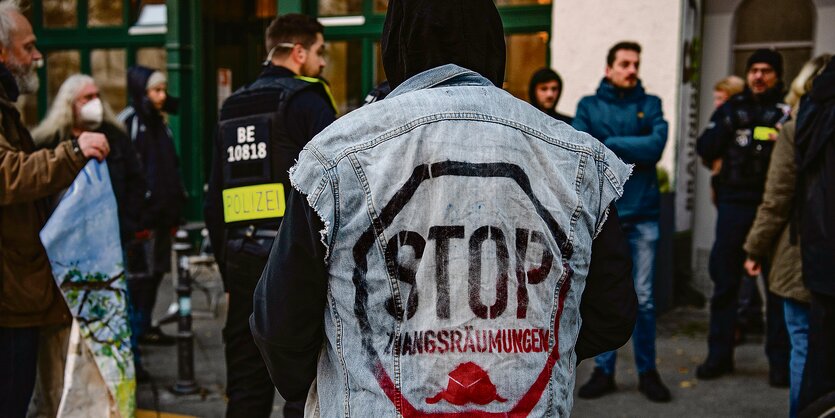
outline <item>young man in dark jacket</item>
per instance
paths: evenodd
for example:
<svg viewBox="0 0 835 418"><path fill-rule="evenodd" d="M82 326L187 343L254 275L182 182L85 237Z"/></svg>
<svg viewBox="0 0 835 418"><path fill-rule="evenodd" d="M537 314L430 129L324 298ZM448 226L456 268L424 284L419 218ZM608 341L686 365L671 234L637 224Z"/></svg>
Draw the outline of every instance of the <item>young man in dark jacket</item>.
<svg viewBox="0 0 835 418"><path fill-rule="evenodd" d="M266 263L269 252L285 211L286 196L292 188L287 174L302 148L318 133L335 120L335 108L327 86L317 79L325 66L323 28L313 17L296 14L288 14L274 19L266 31L266 49L268 57L263 71L255 81L239 89L223 103L214 144L214 156L205 204L205 218L229 299L229 309L224 335L227 370L227 417L268 417L272 411L274 392L267 369L253 340L248 320L252 312L253 293ZM284 409L285 418L301 417L304 403L289 399ZM284 242L276 246L297 244Z"/></svg>
<svg viewBox="0 0 835 418"><path fill-rule="evenodd" d="M607 56L606 74L595 95L585 97L579 102L572 126L578 130L590 133L624 161L635 165L632 176L625 185L623 197L616 202L624 231L628 237L634 267L632 272L639 303L639 316L633 335L633 348L640 381L640 389L651 401L664 402L671 400L670 392L662 383L655 367L655 311L653 289L659 228L660 197L656 169L667 140L668 126L663 117L660 97L646 94L638 76L641 46L632 42L621 42L611 48ZM595 359L596 367L590 381L579 389L579 397L595 398L615 390L614 376L616 359L616 352L606 352Z"/></svg>
<svg viewBox="0 0 835 418"><path fill-rule="evenodd" d="M619 194L629 168L590 136L581 134L500 90L505 67L503 30L496 7L491 0L390 1L382 43L387 78L394 89L385 100L357 109L328 127L306 146L290 176L293 183L284 220L255 294L251 328L277 388L287 400L308 399L308 408L320 410L321 416L393 416L397 414L502 412L535 416L568 415L573 401L570 391L577 361L624 344L634 324L636 303L630 277L630 256L611 201ZM573 188L577 180L586 192L581 195ZM573 230L570 239L562 228Z"/></svg>
<svg viewBox="0 0 835 418"><path fill-rule="evenodd" d="M542 111L551 116L568 124L572 124L573 118L567 115L557 112L556 108L564 88L562 79L557 72L549 68L542 68L534 73L531 78L529 85L529 102Z"/></svg>
<svg viewBox="0 0 835 418"><path fill-rule="evenodd" d="M179 169L179 164L172 136L164 115L176 110L176 99L167 95L167 81L163 72L140 66L129 68L127 75L127 83L130 105L119 114L118 118L124 125L140 161L146 181L146 187L136 240L126 247L128 280L135 319L135 330L140 344L174 345L175 338L165 334L157 327L151 327L151 317L156 300L157 290L164 275L171 271L171 231L181 223L186 196Z"/></svg>
<svg viewBox="0 0 835 418"><path fill-rule="evenodd" d="M709 271L715 285L710 306L711 313L707 360L697 368L697 378L712 379L734 371L734 331L737 317L738 297L745 258L744 241L756 215L756 210L762 199L767 171L777 131L788 118L790 108L783 103L782 56L774 50L759 49L750 56L747 63L747 86L743 92L732 97L715 111L707 128L697 141L697 151L706 164L712 166L715 160L722 159L721 170L712 179L716 193L716 204L718 213L715 242L711 253ZM767 320L766 351L770 366L769 381L772 386L787 387L789 382L789 343L783 315L783 299L768 291L766 302Z"/></svg>

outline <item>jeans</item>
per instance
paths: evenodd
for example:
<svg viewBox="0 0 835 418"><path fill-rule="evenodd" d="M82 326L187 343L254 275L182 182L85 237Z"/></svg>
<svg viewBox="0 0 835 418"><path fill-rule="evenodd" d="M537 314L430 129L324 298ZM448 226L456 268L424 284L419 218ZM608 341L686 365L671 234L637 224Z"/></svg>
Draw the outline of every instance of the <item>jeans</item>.
<svg viewBox="0 0 835 418"><path fill-rule="evenodd" d="M790 417L793 418L797 416L797 402L800 390L804 365L805 365L808 346L809 324L809 312L810 308L808 304L802 303L786 298L784 301L784 312L785 320L791 344L790 371Z"/></svg>
<svg viewBox="0 0 835 418"><path fill-rule="evenodd" d="M812 301L810 306L809 317L808 351L798 401L798 410L801 411L817 400L835 391L835 338L835 296L816 292L812 290Z"/></svg>
<svg viewBox="0 0 835 418"><path fill-rule="evenodd" d="M20 328L8 328L0 327L0 418L22 418L26 415L35 384L36 376L39 331L38 327Z"/></svg>
<svg viewBox="0 0 835 418"><path fill-rule="evenodd" d="M632 337L633 347L636 365L639 374L656 369L655 361L656 357L655 344L656 322L653 289L657 243L659 238L659 226L657 221L649 221L634 223L623 221L622 228L627 237L630 247L633 263L633 279L638 301L638 315ZM595 359L596 366L609 376L615 372L616 351L611 351L598 355Z"/></svg>
<svg viewBox="0 0 835 418"><path fill-rule="evenodd" d="M734 328L737 321L738 296L746 254L743 249L745 240L756 214L757 206L726 203L719 203L715 240L710 257L709 272L714 285L714 289L710 307L710 323L708 339L709 352L707 362L714 365L726 366L733 364L734 338ZM771 368L788 370L789 354L790 349L783 314L783 299L767 291L766 309L767 323L766 352ZM767 276L767 266L763 266L763 273Z"/></svg>

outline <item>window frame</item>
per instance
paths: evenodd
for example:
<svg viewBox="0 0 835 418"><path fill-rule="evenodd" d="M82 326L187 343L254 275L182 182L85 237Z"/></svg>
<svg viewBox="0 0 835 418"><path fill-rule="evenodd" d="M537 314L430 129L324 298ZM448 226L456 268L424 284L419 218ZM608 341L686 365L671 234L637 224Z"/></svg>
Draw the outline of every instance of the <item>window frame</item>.
<svg viewBox="0 0 835 418"><path fill-rule="evenodd" d="M117 0L122 2L122 25L89 27L88 10L89 0L77 0L76 10L77 18L77 26L73 27L53 28L46 28L43 23L43 2L37 1L32 3L32 22L33 30L37 38L37 47L45 57L49 52L73 50L79 52L80 58L80 73L92 75L92 66L91 55L93 50L104 49L125 49L126 69L136 64L136 56L139 49L146 48L164 48L166 43L166 34L154 34L132 35L128 33L129 28L133 25L135 18L130 0ZM43 118L47 111L47 88L40 88L37 94L37 111L39 118ZM46 86L48 81L47 65L37 70L42 86Z"/></svg>
<svg viewBox="0 0 835 418"><path fill-rule="evenodd" d="M350 40L361 40L362 49L361 91L365 94L375 87L375 75L376 59L375 44L380 38L385 20L385 13L374 12L374 0L363 0L362 15L331 16L321 17L325 24L324 38L329 42L334 42ZM505 35L546 32L550 41L552 33L552 4L543 5L499 6L498 10L503 23ZM279 14L292 13L303 13L318 17L318 0L284 0L277 1ZM329 25L328 21L337 18L343 19L346 17L363 17L363 23L356 25ZM545 63L550 62L550 48L546 48Z"/></svg>

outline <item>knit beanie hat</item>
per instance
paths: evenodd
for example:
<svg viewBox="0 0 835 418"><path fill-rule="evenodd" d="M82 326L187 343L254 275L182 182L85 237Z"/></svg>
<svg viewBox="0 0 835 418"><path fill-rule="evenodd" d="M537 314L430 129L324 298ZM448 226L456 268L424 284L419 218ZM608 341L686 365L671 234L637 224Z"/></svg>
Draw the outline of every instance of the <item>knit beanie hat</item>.
<svg viewBox="0 0 835 418"><path fill-rule="evenodd" d="M149 89L159 84L167 82L167 78L162 72L158 71L154 71L150 76L146 84L146 89Z"/></svg>
<svg viewBox="0 0 835 418"><path fill-rule="evenodd" d="M779 79L782 79L783 69L783 59L780 53L772 49L761 48L756 50L748 59L746 67L746 71L750 69L753 64L758 63L765 63L770 65L775 71Z"/></svg>

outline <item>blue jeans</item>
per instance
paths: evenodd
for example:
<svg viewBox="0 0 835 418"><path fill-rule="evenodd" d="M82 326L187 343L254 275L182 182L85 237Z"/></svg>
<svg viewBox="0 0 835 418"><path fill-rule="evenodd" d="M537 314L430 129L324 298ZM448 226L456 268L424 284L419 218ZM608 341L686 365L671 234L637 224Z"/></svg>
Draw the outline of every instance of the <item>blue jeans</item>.
<svg viewBox="0 0 835 418"><path fill-rule="evenodd" d="M39 329L35 327L25 328L6 328L0 327L0 416L11 418L22 418L26 415L35 384L38 346Z"/></svg>
<svg viewBox="0 0 835 418"><path fill-rule="evenodd" d="M794 301L787 298L784 301L784 312L785 320L791 344L790 369L790 417L794 418L797 414L797 403L800 391L800 387L802 382L803 370L805 365L808 346L809 326L809 315L810 305Z"/></svg>
<svg viewBox="0 0 835 418"><path fill-rule="evenodd" d="M653 290L657 244L659 237L659 226L657 221L647 221L635 223L623 221L622 228L627 237L630 247L633 264L632 274L638 301L638 315L632 337L634 357L639 374L656 369L655 361L656 357L655 343L656 323ZM595 359L596 366L609 376L615 372L616 351L611 351L598 355Z"/></svg>

